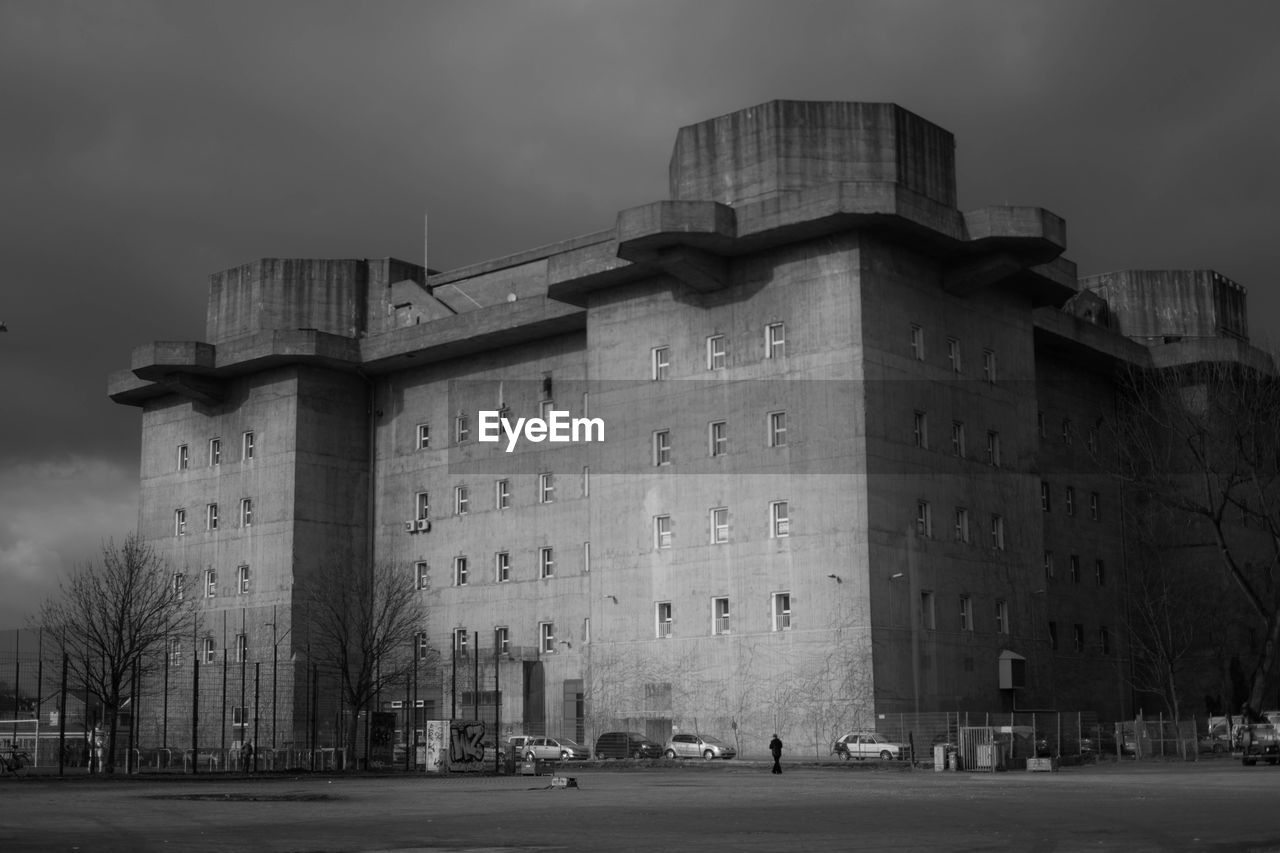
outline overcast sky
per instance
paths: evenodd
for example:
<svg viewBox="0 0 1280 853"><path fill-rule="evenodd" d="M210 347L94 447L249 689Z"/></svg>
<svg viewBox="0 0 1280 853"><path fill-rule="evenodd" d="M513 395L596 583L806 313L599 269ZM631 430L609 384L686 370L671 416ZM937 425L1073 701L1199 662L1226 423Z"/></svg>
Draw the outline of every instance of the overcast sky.
<svg viewBox="0 0 1280 853"><path fill-rule="evenodd" d="M774 99L894 101L955 133L961 209L1006 203L1044 206L1067 219L1070 256L1085 274L1123 268L1214 268L1248 287L1254 336L1280 334L1280 238L1280 4L1268 2L714 2L174 2L0 0L0 319L10 327L0 338L0 626L18 627L72 566L96 558L104 538L121 539L135 525L140 414L106 399L107 373L128 366L132 347L152 341L202 339L209 273L262 257L396 257L422 262L422 213L431 213L431 267L447 269L610 227L618 210L665 198L668 157L678 127Z"/></svg>

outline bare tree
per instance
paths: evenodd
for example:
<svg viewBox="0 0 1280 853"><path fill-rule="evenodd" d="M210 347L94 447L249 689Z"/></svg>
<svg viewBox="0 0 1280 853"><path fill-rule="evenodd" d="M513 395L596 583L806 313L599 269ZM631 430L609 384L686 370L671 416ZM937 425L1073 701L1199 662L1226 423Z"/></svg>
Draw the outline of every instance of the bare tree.
<svg viewBox="0 0 1280 853"><path fill-rule="evenodd" d="M1253 614L1253 624L1260 642L1250 677L1248 703L1258 710L1275 675L1280 641L1280 585L1276 584L1280 561L1280 383L1269 360L1253 365L1237 363L1201 363L1178 369L1132 370L1124 378L1115 435L1120 472L1134 497L1167 507L1187 530L1211 542L1219 566L1238 591L1238 606Z"/></svg>
<svg viewBox="0 0 1280 853"><path fill-rule="evenodd" d="M319 664L337 672L344 702L352 711L344 740L349 755L355 755L359 732L359 718L384 688L403 683L415 664L418 651L417 636L426 630L426 613L421 590L416 588L402 570L387 562L370 566L361 560L334 558L320 565L305 581L303 596L307 603L312 657Z"/></svg>
<svg viewBox="0 0 1280 853"><path fill-rule="evenodd" d="M37 619L59 655L65 654L70 678L101 702L109 726L103 771L114 772L119 713L136 678L153 672L169 639L187 633L193 617L192 601L183 597L180 579L171 573L167 564L137 533L130 533L118 547L112 540L103 545L101 564L88 563L76 569L70 579L62 584L59 593L42 604Z"/></svg>

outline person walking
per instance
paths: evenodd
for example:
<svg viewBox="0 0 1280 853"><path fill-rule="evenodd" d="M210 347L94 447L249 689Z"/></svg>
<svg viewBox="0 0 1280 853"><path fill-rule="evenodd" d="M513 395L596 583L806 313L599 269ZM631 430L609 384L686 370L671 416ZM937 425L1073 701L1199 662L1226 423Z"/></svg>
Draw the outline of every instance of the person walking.
<svg viewBox="0 0 1280 853"><path fill-rule="evenodd" d="M775 732L769 745L770 751L773 757L773 766L771 772L774 774L781 774L782 772L780 764L780 760L783 748L783 743Z"/></svg>

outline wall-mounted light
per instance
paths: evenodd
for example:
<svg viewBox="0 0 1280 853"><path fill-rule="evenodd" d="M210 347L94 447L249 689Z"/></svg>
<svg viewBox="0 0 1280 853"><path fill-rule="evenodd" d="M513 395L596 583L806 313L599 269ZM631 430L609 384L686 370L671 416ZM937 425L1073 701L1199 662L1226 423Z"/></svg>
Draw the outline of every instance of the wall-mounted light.
<svg viewBox="0 0 1280 853"><path fill-rule="evenodd" d="M571 641L567 640L560 640L557 644L563 645L571 649L572 645Z"/></svg>
<svg viewBox="0 0 1280 853"><path fill-rule="evenodd" d="M838 583L842 583L842 578L837 575L833 573L826 576L831 579L834 579Z"/></svg>
<svg viewBox="0 0 1280 853"><path fill-rule="evenodd" d="M904 577L904 572L898 572L891 575L891 580L895 580Z"/></svg>
<svg viewBox="0 0 1280 853"><path fill-rule="evenodd" d="M616 595L606 594L602 596L604 599L611 600L614 604L618 604L618 599Z"/></svg>

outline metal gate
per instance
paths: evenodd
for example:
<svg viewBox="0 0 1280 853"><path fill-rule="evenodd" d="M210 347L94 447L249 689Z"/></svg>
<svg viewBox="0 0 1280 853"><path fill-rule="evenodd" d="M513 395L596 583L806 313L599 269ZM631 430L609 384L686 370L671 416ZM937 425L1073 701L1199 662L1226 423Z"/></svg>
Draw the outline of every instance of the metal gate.
<svg viewBox="0 0 1280 853"><path fill-rule="evenodd" d="M959 727L959 751L961 763L960 769L984 772L993 772L1002 765L1002 746L996 735L995 727Z"/></svg>

